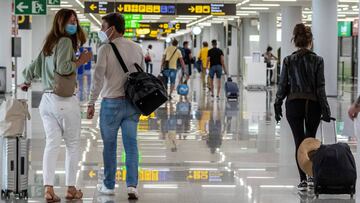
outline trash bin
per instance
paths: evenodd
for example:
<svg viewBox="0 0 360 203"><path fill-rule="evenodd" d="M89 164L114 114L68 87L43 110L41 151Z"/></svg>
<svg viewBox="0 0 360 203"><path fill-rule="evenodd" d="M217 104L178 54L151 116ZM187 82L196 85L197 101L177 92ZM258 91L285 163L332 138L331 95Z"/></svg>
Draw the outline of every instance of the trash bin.
<svg viewBox="0 0 360 203"><path fill-rule="evenodd" d="M0 66L0 94L2 94L6 93L6 67L4 67Z"/></svg>

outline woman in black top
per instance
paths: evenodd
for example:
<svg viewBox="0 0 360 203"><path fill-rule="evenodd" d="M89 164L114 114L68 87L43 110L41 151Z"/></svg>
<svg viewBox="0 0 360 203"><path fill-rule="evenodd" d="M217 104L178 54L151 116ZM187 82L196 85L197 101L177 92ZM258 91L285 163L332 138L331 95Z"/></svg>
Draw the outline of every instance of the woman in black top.
<svg viewBox="0 0 360 203"><path fill-rule="evenodd" d="M331 114L325 91L324 64L323 58L311 51L313 43L313 37L310 26L308 27L303 24L299 24L294 28L293 35L293 41L298 50L284 59L279 86L276 96L276 100L274 105L275 109L275 118L278 123L281 119L282 115L282 104L284 99L286 98L286 116L292 131L296 147L295 155L297 160L297 151L302 141L309 137L315 137L321 119L329 123ZM311 176L308 181L306 175L298 166L300 181L298 188L300 190L306 190L308 186L312 188L313 184Z"/></svg>

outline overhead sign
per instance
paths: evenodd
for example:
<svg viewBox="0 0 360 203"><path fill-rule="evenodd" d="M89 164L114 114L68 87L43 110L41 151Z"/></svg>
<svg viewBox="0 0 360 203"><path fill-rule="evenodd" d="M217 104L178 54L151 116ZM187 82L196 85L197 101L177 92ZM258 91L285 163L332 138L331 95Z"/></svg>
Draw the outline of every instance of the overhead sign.
<svg viewBox="0 0 360 203"><path fill-rule="evenodd" d="M172 29L177 30L182 29L186 29L186 24L184 23L169 23L166 22L162 23L140 23L140 28L144 28L157 29Z"/></svg>
<svg viewBox="0 0 360 203"><path fill-rule="evenodd" d="M87 13L104 14L110 13L114 12L114 2L100 1L91 1L89 2L85 2L84 7L85 5L84 12Z"/></svg>
<svg viewBox="0 0 360 203"><path fill-rule="evenodd" d="M137 21L143 20L143 15L139 14L125 14L123 15L125 20L125 21L130 20L139 20Z"/></svg>
<svg viewBox="0 0 360 203"><path fill-rule="evenodd" d="M61 4L61 0L48 0L47 4L48 2L48 5L60 5Z"/></svg>
<svg viewBox="0 0 360 203"><path fill-rule="evenodd" d="M31 22L32 20L31 16L25 16L21 15L23 16L17 16L18 20L18 29L21 30L31 30Z"/></svg>
<svg viewBox="0 0 360 203"><path fill-rule="evenodd" d="M131 21L125 21L125 28L140 28L140 24L139 21L135 21L129 20Z"/></svg>
<svg viewBox="0 0 360 203"><path fill-rule="evenodd" d="M47 13L47 0L15 0L14 4L15 10L15 15L46 15Z"/></svg>
<svg viewBox="0 0 360 203"><path fill-rule="evenodd" d="M81 27L88 36L89 36L90 32L91 24L90 22L80 22L80 25Z"/></svg>
<svg viewBox="0 0 360 203"><path fill-rule="evenodd" d="M236 5L234 4L224 4L218 3L220 4L213 3L215 4L177 4L177 15L210 15L219 16L232 15L236 15Z"/></svg>
<svg viewBox="0 0 360 203"><path fill-rule="evenodd" d="M171 4L153 3L133 3L115 2L116 13L117 12L127 14L127 13L136 14L147 14L166 15L175 15L176 13L175 4Z"/></svg>
<svg viewBox="0 0 360 203"><path fill-rule="evenodd" d="M85 1L85 13L97 13L103 14L107 13L116 12L124 14L136 14L159 15L210 15L219 16L232 15L236 15L236 4L225 4L221 3L205 4L189 4L157 3L146 3L124 2L113 2ZM100 8L102 3L104 8L102 11Z"/></svg>
<svg viewBox="0 0 360 203"><path fill-rule="evenodd" d="M350 37L352 34L352 22L348 21L347 22L343 21L339 21L341 22L338 22L338 36L341 37Z"/></svg>

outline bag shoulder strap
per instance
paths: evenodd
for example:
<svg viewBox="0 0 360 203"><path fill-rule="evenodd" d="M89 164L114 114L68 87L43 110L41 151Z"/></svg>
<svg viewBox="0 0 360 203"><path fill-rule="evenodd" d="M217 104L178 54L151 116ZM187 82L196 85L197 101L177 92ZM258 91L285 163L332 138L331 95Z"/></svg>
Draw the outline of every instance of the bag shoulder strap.
<svg viewBox="0 0 360 203"><path fill-rule="evenodd" d="M174 56L178 49L177 47L169 59L170 62L173 56Z"/></svg>
<svg viewBox="0 0 360 203"><path fill-rule="evenodd" d="M118 50L114 43L110 42L109 44L110 44L120 64L122 68L125 73L128 73L129 71L125 63Z"/></svg>

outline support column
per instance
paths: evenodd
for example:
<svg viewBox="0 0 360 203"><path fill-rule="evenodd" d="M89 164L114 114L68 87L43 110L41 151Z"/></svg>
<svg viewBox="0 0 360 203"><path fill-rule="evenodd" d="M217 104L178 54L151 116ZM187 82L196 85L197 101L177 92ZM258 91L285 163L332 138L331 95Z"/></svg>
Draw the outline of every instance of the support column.
<svg viewBox="0 0 360 203"><path fill-rule="evenodd" d="M277 31L276 18L276 13L260 13L260 50L263 54L267 48L269 46L273 47L274 50L276 50L276 35Z"/></svg>
<svg viewBox="0 0 360 203"><path fill-rule="evenodd" d="M19 37L21 37L22 50L21 51L21 57L18 58L18 62L17 73L18 71L17 78L18 84L20 84L24 82L24 79L22 75L23 70L31 63L34 58L32 58L32 30L28 29L30 30L19 30Z"/></svg>
<svg viewBox="0 0 360 203"><path fill-rule="evenodd" d="M357 95L355 96L355 100L360 94L360 65L359 61L360 57L360 52L358 51L358 60L357 64L358 66L357 83L358 81L357 90ZM360 43L358 43L358 47L357 47L359 51L360 49ZM358 26L358 31L360 34L360 26ZM360 20L360 9L359 11L359 16L358 16ZM360 7L360 2L359 5ZM359 180L358 182L360 182ZM360 21L359 22L360 24ZM360 152L359 153L360 155Z"/></svg>
<svg viewBox="0 0 360 203"><path fill-rule="evenodd" d="M337 75L338 59L338 54L337 17L337 0L312 0L313 10L313 24L314 44L314 49L315 53L316 53L324 58L325 68L326 91L328 96L334 96L334 97L338 95Z"/></svg>
<svg viewBox="0 0 360 203"><path fill-rule="evenodd" d="M281 41L282 39L281 46L281 58L282 56L281 62L284 58L289 55L295 51L295 47L293 43L291 42L293 35L293 30L296 24L301 23L302 21L302 7L300 6L288 6L290 7L286 7L282 8L282 32Z"/></svg>
<svg viewBox="0 0 360 203"><path fill-rule="evenodd" d="M0 6L1 10L0 15L0 25L2 32L1 30L0 45L1 45L0 52L0 66L6 67L6 92L11 92L12 88L12 68L11 47L11 39L12 35L11 30L12 30L12 26L11 22L12 22L11 14L12 6L11 7L12 1L5 0L7 1L0 1Z"/></svg>
<svg viewBox="0 0 360 203"><path fill-rule="evenodd" d="M282 178L287 177L298 177L298 175L295 157L295 148L293 139L292 132L286 118L286 112L283 104L283 114L285 117L282 118L280 125L280 142L279 165L279 173ZM302 10L301 6L291 6L282 8L282 27L281 58L282 56L281 62L287 56L291 54L295 49L295 47L291 40L293 36L293 30L295 25L302 22Z"/></svg>

